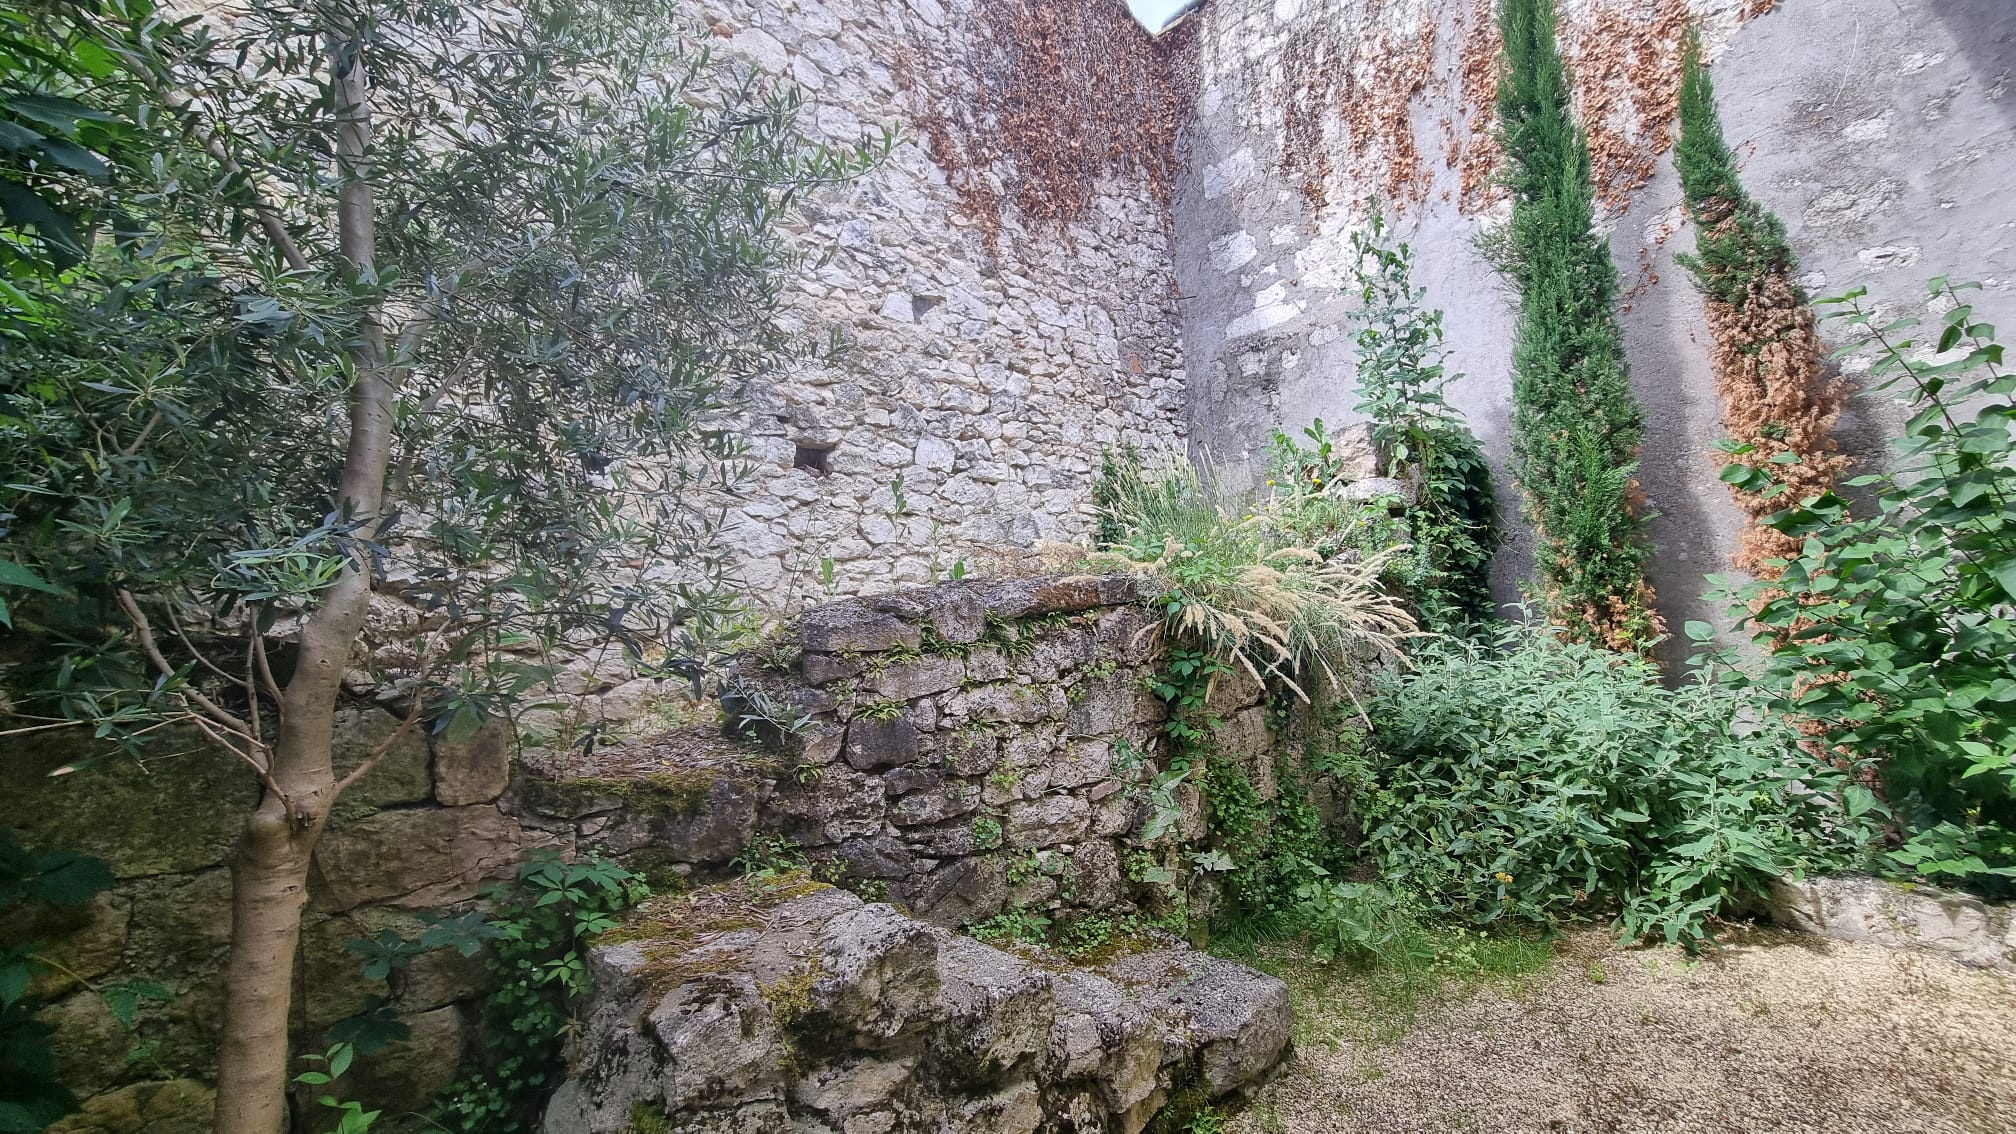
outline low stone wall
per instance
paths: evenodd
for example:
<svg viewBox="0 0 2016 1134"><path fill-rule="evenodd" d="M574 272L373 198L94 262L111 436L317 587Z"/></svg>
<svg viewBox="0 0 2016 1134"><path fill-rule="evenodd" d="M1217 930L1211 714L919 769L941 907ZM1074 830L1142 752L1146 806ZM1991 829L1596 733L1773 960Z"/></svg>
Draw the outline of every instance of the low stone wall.
<svg viewBox="0 0 2016 1134"><path fill-rule="evenodd" d="M1949 958L1970 967L2016 972L2016 907L1987 902L1975 897L1928 886L1912 886L1864 875L1834 875L1801 880L1779 879L1772 886L1767 909L1774 923L1830 939L1920 950Z"/></svg>
<svg viewBox="0 0 2016 1134"><path fill-rule="evenodd" d="M515 793L522 821L641 869L703 880L720 876L760 832L782 836L815 861L817 872L874 897L886 897L935 925L957 927L1017 907L1059 914L1130 912L1158 899L1128 877L1152 852L1138 838L1149 808L1146 786L1166 766L1165 707L1146 687L1164 657L1154 615L1140 606L1139 582L1131 576L1054 576L947 585L828 604L805 613L795 636L764 660L746 659L743 676L773 702L807 718L805 734L780 754L738 749L694 730L623 750L597 767L528 777ZM1226 679L1212 695L1222 746L1269 793L1270 732L1258 682ZM1179 841L1196 842L1206 833L1196 791L1181 787Z"/></svg>
<svg viewBox="0 0 2016 1134"><path fill-rule="evenodd" d="M553 1099L544 1122L548 1134L622 1134L651 1129L726 1134L962 1131L971 1134L1031 1134L1039 1129L1136 1134L1173 1099L1192 1105L1254 1088L1286 1053L1292 1020L1286 985L1241 966L1178 947L1135 953L1088 968L1020 956L929 926L841 891L787 877L768 890L745 882L655 904L590 954L596 994L572 1076Z"/></svg>
<svg viewBox="0 0 2016 1134"><path fill-rule="evenodd" d="M956 928L1014 908L1054 918L1163 912L1169 889L1135 879L1207 837L1200 797L1186 783L1174 836L1146 846L1147 787L1166 765L1165 706L1146 687L1164 660L1155 621L1131 576L1055 576L956 583L815 607L770 651L740 662L740 684L806 720L803 737L767 748L707 722L669 730L633 721L629 739L599 746L591 758L517 752L512 730L500 722L462 741L411 733L343 798L316 853L295 994L296 1045L319 1050L326 1029L385 992L346 944L389 929L417 937L422 912L466 905L536 848L614 858L672 891L726 877L761 853L809 856L819 877L897 904L935 927ZM63 847L109 860L118 883L89 907L8 931L40 943L73 974L39 983L65 1077L87 1100L68 1133L204 1126L222 1008L222 970L230 932L230 852L258 789L250 775L190 737L171 740L144 763L117 757L70 776L46 775L92 750L45 737L15 742L0 762L0 820L31 846ZM483 959L440 950L414 958L396 1006L413 1039L357 1064L348 1092L390 1113L424 1109L472 1047L478 1000L489 988ZM1210 695L1222 755L1241 763L1261 795L1273 795L1270 717L1258 682L1227 678ZM339 773L373 750L399 723L382 709L363 704L341 710L335 746ZM130 981L160 982L170 999L142 1002L129 1028L98 991ZM628 712L651 709L632 683L617 688Z"/></svg>

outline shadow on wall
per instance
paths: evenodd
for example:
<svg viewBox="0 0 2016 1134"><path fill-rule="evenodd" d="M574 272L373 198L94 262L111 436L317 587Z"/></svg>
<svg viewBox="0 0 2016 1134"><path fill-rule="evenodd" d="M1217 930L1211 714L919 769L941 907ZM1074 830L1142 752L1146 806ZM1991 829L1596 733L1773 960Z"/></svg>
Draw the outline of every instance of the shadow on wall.
<svg viewBox="0 0 2016 1134"><path fill-rule="evenodd" d="M2016 77L2016 4L2009 0L1942 0L1931 8L1936 17L1948 27L1977 74L1987 77L1991 85L1989 97L2012 127L2016 129L2016 92L1996 94L1997 87L2005 89Z"/></svg>

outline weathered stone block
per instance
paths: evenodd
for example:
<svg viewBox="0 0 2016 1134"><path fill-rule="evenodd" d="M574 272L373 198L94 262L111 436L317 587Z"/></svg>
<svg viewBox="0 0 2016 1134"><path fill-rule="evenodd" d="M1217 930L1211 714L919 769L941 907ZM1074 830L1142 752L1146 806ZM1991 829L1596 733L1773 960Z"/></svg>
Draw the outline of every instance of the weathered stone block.
<svg viewBox="0 0 2016 1134"><path fill-rule="evenodd" d="M870 689L880 696L903 701L910 701L958 688L965 679L965 666L962 659L927 655L910 661L890 665L869 677L867 683Z"/></svg>
<svg viewBox="0 0 2016 1134"><path fill-rule="evenodd" d="M389 806L422 802L432 797L431 760L424 722L405 729L403 720L377 708L341 708L336 711L331 753L333 769L338 778L349 774L387 742L391 745L380 762L342 795L333 814L339 820Z"/></svg>
<svg viewBox="0 0 2016 1134"><path fill-rule="evenodd" d="M844 601L815 608L805 613L801 620L802 648L808 653L866 653L900 649L918 650L921 646L921 634L917 627L896 616L874 610L861 602Z"/></svg>
<svg viewBox="0 0 2016 1134"><path fill-rule="evenodd" d="M1781 878L1772 883L1768 909L1775 923L1831 939L1921 950L1946 956L1969 967L2016 971L2016 906L1986 902L1976 897L1927 886L1908 887L1870 876L1846 874L1797 879Z"/></svg>
<svg viewBox="0 0 2016 1134"><path fill-rule="evenodd" d="M1071 795L1053 794L1016 802L1008 806L1007 837L1009 845L1021 848L1044 848L1077 840L1086 835L1090 827L1090 805L1083 799Z"/></svg>
<svg viewBox="0 0 2016 1134"><path fill-rule="evenodd" d="M1120 732L1133 722L1138 685L1125 678L1116 675L1103 678L1088 678L1081 681L1073 691L1078 700L1071 702L1067 718L1068 734L1075 737L1099 736Z"/></svg>
<svg viewBox="0 0 2016 1134"><path fill-rule="evenodd" d="M909 893L909 905L914 913L931 924L946 928L955 928L997 915L1006 906L1008 891L1004 866L993 857L972 857L943 866Z"/></svg>
<svg viewBox="0 0 2016 1134"><path fill-rule="evenodd" d="M446 806L462 806L494 802L509 787L511 758L516 746L515 730L508 719L494 719L485 722L467 737L453 738L444 735L433 738L435 800Z"/></svg>
<svg viewBox="0 0 2016 1134"><path fill-rule="evenodd" d="M916 725L905 716L893 719L856 718L848 724L843 752L847 762L857 770L866 771L888 768L914 761L920 755L920 736Z"/></svg>
<svg viewBox="0 0 2016 1134"><path fill-rule="evenodd" d="M1069 789L1082 787L1105 779L1112 774L1113 757L1111 744L1103 740L1082 740L1070 743L1059 758L1051 764L1050 786Z"/></svg>
<svg viewBox="0 0 2016 1134"><path fill-rule="evenodd" d="M952 585L935 588L926 606L925 615L939 638L949 643L964 644L976 641L985 633L987 605L983 594L973 587Z"/></svg>
<svg viewBox="0 0 2016 1134"><path fill-rule="evenodd" d="M1243 666L1234 665L1230 672L1218 674L1213 678L1206 695L1205 710L1208 715L1223 717L1247 707L1259 704L1265 696L1265 685Z"/></svg>
<svg viewBox="0 0 2016 1134"><path fill-rule="evenodd" d="M107 859L121 879L195 870L225 863L260 790L255 778L243 765L211 749L200 735L177 728L159 732L159 751L184 753L146 766L114 754L81 774L50 777L48 773L61 765L108 754L108 748L59 731L9 738L0 765L0 823L13 827L24 846L59 847Z"/></svg>
<svg viewBox="0 0 2016 1134"><path fill-rule="evenodd" d="M884 825L886 798L881 777L859 773L844 764L828 765L819 776L802 780L790 777L780 781L765 807L763 826L786 833L805 846L821 846L848 839L880 833Z"/></svg>
<svg viewBox="0 0 2016 1134"><path fill-rule="evenodd" d="M893 836L880 835L870 838L855 839L843 842L832 852L849 877L893 880L928 871L935 863L918 857L903 841Z"/></svg>
<svg viewBox="0 0 2016 1134"><path fill-rule="evenodd" d="M484 881L503 875L537 841L492 805L455 808L394 810L377 813L325 833L314 854L319 905L332 911L348 910L365 903L385 901L414 908L445 905L472 897Z"/></svg>
<svg viewBox="0 0 2016 1134"><path fill-rule="evenodd" d="M1001 762L1003 746L1002 741L997 731L983 727L969 726L958 730L943 741L942 752L947 767L955 774L962 776L981 776L990 772Z"/></svg>
<svg viewBox="0 0 2016 1134"><path fill-rule="evenodd" d="M208 1134L212 1129L213 1089L191 1078L130 1084L85 1100L79 1111L47 1127L45 1134Z"/></svg>
<svg viewBox="0 0 2016 1134"><path fill-rule="evenodd" d="M425 1112L438 1095L453 1082L466 1050L466 1030L459 1007L446 1007L399 1017L411 1032L407 1039L393 1043L376 1054L358 1056L344 1087L372 1107L396 1114Z"/></svg>
<svg viewBox="0 0 2016 1134"><path fill-rule="evenodd" d="M1102 604L1100 576L1054 576L1048 577L1006 580L992 585L985 591L988 612L998 617L1014 619L1052 613L1072 613L1092 609Z"/></svg>
<svg viewBox="0 0 2016 1134"><path fill-rule="evenodd" d="M866 670L866 661L858 657L844 657L820 653L805 653L801 660L800 671L805 680L813 685L821 685L857 676Z"/></svg>

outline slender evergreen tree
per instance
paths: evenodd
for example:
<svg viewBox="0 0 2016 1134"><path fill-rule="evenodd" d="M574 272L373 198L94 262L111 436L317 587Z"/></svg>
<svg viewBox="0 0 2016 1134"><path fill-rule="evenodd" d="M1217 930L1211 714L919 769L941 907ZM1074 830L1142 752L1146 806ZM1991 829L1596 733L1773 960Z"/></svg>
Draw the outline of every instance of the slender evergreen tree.
<svg viewBox="0 0 2016 1134"><path fill-rule="evenodd" d="M1635 479L1644 416L1629 387L1622 338L1614 313L1620 287L1606 243L1593 233L1594 197L1589 150L1572 118L1568 74L1557 44L1552 0L1504 0L1501 16L1507 58L1499 89L1500 130L1515 204L1502 265L1519 286L1521 301L1514 360L1514 467L1536 535L1537 598L1545 615L1574 639L1638 652L1664 631L1644 569L1650 553Z"/></svg>
<svg viewBox="0 0 2016 1134"><path fill-rule="evenodd" d="M1830 433L1842 402L1841 389L1827 378L1813 311L1796 282L1797 264L1781 221L1745 191L1719 121L1713 86L1695 39L1689 37L1680 103L1681 134L1675 152L1688 214L1695 225L1696 255L1679 257L1704 295L1705 313L1715 344L1712 358L1732 462L1763 474L1730 484L1732 495L1753 521L1743 533L1735 565L1769 581L1781 577L1784 560L1798 556L1803 540L1769 526L1773 514L1831 490L1846 463Z"/></svg>

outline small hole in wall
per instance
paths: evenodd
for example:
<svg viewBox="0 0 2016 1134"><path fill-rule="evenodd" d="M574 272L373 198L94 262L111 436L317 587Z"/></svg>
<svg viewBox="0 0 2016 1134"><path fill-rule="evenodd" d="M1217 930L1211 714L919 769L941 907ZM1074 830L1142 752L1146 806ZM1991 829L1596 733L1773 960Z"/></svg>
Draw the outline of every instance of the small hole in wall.
<svg viewBox="0 0 2016 1134"><path fill-rule="evenodd" d="M832 447L817 447L798 445L795 449L793 467L805 470L815 475L824 476L830 472L828 460Z"/></svg>

